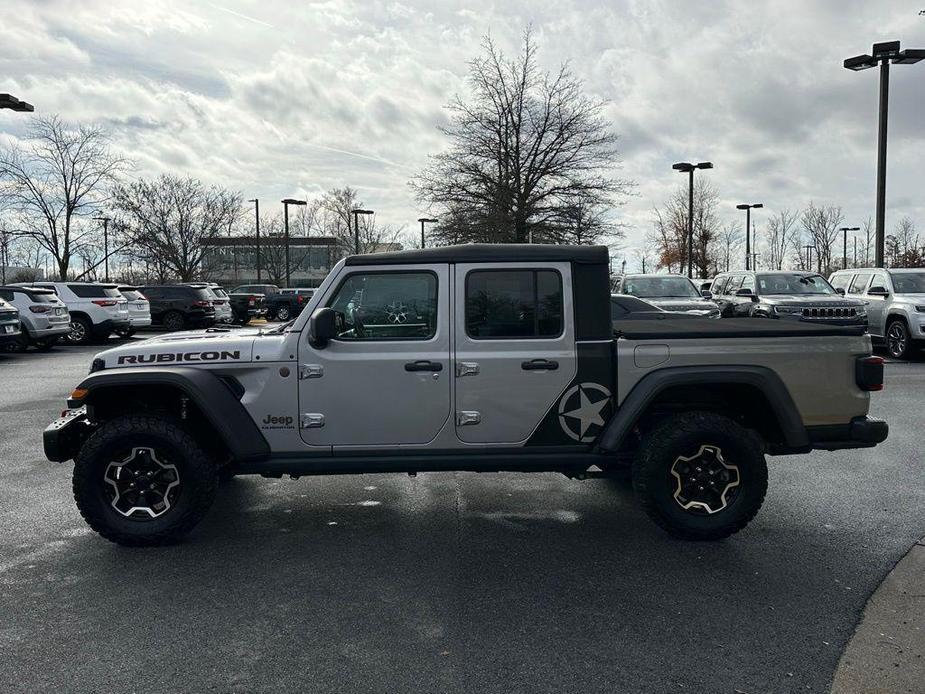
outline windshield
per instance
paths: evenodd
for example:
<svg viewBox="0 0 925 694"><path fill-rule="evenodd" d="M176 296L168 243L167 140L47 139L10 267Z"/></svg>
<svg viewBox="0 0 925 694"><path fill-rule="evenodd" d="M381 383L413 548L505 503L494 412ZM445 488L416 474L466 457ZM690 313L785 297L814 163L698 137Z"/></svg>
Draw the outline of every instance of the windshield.
<svg viewBox="0 0 925 694"><path fill-rule="evenodd" d="M920 294L925 293L925 272L917 272L913 273L893 273L892 276L895 292L898 294Z"/></svg>
<svg viewBox="0 0 925 694"><path fill-rule="evenodd" d="M781 274L758 275L758 294L763 295L831 295L836 293L829 283L821 275Z"/></svg>
<svg viewBox="0 0 925 694"><path fill-rule="evenodd" d="M624 283L624 293L641 298L700 298L701 294L687 278L665 276L667 277L651 277L627 278Z"/></svg>

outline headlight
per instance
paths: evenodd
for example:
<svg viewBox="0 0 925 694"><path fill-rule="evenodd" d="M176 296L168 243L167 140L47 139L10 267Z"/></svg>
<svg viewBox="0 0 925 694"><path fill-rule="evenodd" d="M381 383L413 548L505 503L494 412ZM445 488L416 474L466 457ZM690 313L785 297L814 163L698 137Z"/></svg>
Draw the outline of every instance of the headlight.
<svg viewBox="0 0 925 694"><path fill-rule="evenodd" d="M856 310L856 316L859 317L867 317L867 310L866 306L859 306Z"/></svg>
<svg viewBox="0 0 925 694"><path fill-rule="evenodd" d="M801 315L803 311L803 308L798 306L774 306L774 312L779 314L790 315Z"/></svg>

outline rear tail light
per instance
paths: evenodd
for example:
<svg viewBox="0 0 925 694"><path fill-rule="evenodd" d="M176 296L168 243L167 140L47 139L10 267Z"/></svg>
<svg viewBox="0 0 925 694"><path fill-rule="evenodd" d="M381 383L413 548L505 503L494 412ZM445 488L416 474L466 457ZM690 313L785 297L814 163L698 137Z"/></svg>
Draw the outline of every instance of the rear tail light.
<svg viewBox="0 0 925 694"><path fill-rule="evenodd" d="M251 306L255 306L256 304L256 298L254 297L249 297L248 301L248 305Z"/></svg>
<svg viewBox="0 0 925 694"><path fill-rule="evenodd" d="M116 300L94 300L91 302L98 306L105 307L109 307L116 306L119 302Z"/></svg>
<svg viewBox="0 0 925 694"><path fill-rule="evenodd" d="M304 298L303 297L302 295L298 295L297 298L297 303L299 304L303 303Z"/></svg>
<svg viewBox="0 0 925 694"><path fill-rule="evenodd" d="M41 314L47 313L53 310L53 308L45 305L32 305L28 308L32 313Z"/></svg>
<svg viewBox="0 0 925 694"><path fill-rule="evenodd" d="M198 301L194 301L192 305L198 307L207 307L211 305L211 301L201 300L196 300Z"/></svg>
<svg viewBox="0 0 925 694"><path fill-rule="evenodd" d="M863 391L879 391L883 389L884 364L883 358L876 356L859 357L856 362L856 383Z"/></svg>

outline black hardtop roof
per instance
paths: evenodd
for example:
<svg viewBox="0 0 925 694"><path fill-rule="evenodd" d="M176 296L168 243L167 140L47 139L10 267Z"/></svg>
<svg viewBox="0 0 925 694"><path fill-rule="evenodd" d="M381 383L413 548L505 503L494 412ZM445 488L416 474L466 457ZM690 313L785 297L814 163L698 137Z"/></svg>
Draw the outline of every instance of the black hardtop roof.
<svg viewBox="0 0 925 694"><path fill-rule="evenodd" d="M609 260L608 248L604 246L590 246L535 244L467 244L461 245L347 256L346 265L386 265L430 263L554 262L559 261L586 264L607 264Z"/></svg>

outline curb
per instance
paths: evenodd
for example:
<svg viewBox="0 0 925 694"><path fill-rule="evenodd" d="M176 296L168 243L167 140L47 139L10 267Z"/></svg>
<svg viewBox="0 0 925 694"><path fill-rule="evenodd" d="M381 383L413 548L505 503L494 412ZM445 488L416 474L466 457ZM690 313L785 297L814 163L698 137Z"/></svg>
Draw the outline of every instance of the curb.
<svg viewBox="0 0 925 694"><path fill-rule="evenodd" d="M873 594L865 607L862 619L841 657L834 676L831 694L921 694L925 689L925 538L921 538L896 565Z"/></svg>

